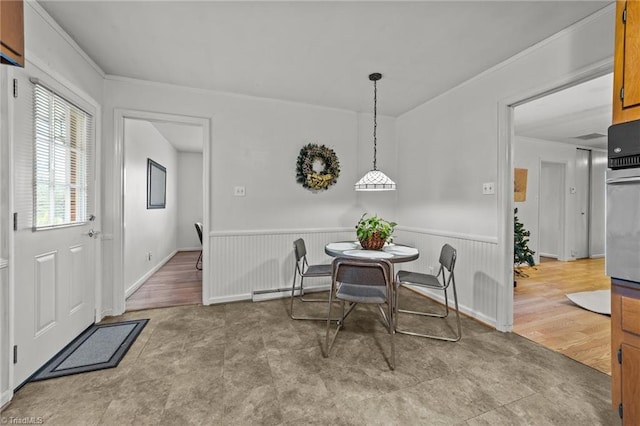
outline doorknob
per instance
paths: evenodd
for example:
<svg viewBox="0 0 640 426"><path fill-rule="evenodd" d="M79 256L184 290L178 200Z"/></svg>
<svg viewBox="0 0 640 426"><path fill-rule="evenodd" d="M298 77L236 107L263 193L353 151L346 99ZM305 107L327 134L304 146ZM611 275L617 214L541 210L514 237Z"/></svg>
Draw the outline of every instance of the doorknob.
<svg viewBox="0 0 640 426"><path fill-rule="evenodd" d="M95 231L92 229L91 229L87 232L86 236L87 235L91 238L97 238L97 237L100 233L100 231Z"/></svg>

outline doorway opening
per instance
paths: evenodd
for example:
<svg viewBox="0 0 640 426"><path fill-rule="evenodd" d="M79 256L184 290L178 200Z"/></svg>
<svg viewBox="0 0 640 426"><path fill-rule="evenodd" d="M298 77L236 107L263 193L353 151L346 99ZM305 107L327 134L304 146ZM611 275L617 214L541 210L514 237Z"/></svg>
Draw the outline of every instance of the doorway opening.
<svg viewBox="0 0 640 426"><path fill-rule="evenodd" d="M611 115L612 74L606 73L583 79L513 106L512 167L527 170L526 194L510 204L518 209L518 217L530 234L528 245L534 252L535 266L518 268L526 273L517 278L517 285L513 291L513 331L525 337L606 373L610 373L610 320L608 316L590 311L573 303L566 294L593 292L604 298L608 295L598 290L609 290L609 281L604 272L606 137Z"/></svg>
<svg viewBox="0 0 640 426"><path fill-rule="evenodd" d="M202 202L203 180L202 127L197 125L124 118L124 167L125 171L124 212L124 262L126 310L133 310L202 303L202 271L198 261L202 248L195 224L203 222L203 206ZM157 186L152 173L155 169L161 174L157 179ZM150 198L157 198L157 204L150 203Z"/></svg>
<svg viewBox="0 0 640 426"><path fill-rule="evenodd" d="M116 163L120 171L116 178L116 187L120 191L115 208L115 223L121 224L114 231L114 315L128 310L201 303L208 304L208 237L209 221L210 119L141 111L116 109L116 140L117 150ZM195 226L196 222L202 224L202 243ZM149 172L150 164L154 167L156 179ZM198 262L201 252L202 260Z"/></svg>

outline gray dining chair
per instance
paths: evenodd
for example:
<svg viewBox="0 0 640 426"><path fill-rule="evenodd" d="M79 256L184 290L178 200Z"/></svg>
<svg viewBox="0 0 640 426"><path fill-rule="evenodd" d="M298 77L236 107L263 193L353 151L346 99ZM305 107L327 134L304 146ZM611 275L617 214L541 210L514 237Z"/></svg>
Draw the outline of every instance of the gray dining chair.
<svg viewBox="0 0 640 426"><path fill-rule="evenodd" d="M311 278L331 277L332 271L332 264L315 264L309 265L306 257L307 253L305 241L301 238L294 241L294 252L296 263L295 262L293 281L291 293L290 308L290 318L298 320L326 320L326 317L298 316L294 315L294 300L297 299L301 302L327 302L328 298L304 298L304 278ZM300 277L299 287L296 287L297 277Z"/></svg>
<svg viewBox="0 0 640 426"><path fill-rule="evenodd" d="M405 271L399 271L396 276L396 332L410 335L449 341L460 341L462 334L454 272L457 255L456 249L446 243L441 250L439 260L440 266L437 275ZM447 336L423 333L399 328L401 313L426 317L432 317L444 319L448 317L449 313L449 307L447 291L450 287L453 291L457 326L453 336ZM428 312L408 310L399 308L400 302L399 289L405 286L411 286L444 292L444 312Z"/></svg>
<svg viewBox="0 0 640 426"><path fill-rule="evenodd" d="M331 320L327 319L324 356L328 358L339 331L343 328L345 319L355 309L358 304L376 304L390 337L391 354L388 362L391 369L395 369L394 317L393 313L394 299L393 271L391 263L385 259L356 259L336 258L333 262L332 282L328 305L328 318L332 318L333 302L337 301L341 302L341 315L337 322L337 327L331 336Z"/></svg>

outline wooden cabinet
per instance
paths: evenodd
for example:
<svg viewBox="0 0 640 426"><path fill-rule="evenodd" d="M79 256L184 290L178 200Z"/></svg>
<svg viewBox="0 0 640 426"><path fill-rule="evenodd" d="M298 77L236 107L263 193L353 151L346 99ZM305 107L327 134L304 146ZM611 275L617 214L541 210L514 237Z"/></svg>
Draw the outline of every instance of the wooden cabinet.
<svg viewBox="0 0 640 426"><path fill-rule="evenodd" d="M622 424L637 426L640 422L640 284L612 279L612 293L611 297L612 311L611 319L612 341L612 404L614 409L622 413Z"/></svg>
<svg viewBox="0 0 640 426"><path fill-rule="evenodd" d="M24 66L24 35L23 0L0 0L0 62L2 63L20 66Z"/></svg>

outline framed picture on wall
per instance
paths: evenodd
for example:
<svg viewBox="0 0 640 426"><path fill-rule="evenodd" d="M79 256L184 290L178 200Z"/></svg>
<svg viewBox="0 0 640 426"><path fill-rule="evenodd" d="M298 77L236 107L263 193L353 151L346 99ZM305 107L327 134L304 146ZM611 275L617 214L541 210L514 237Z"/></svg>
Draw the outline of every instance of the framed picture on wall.
<svg viewBox="0 0 640 426"><path fill-rule="evenodd" d="M166 168L158 163L148 158L147 165L147 209L162 209L166 207Z"/></svg>

